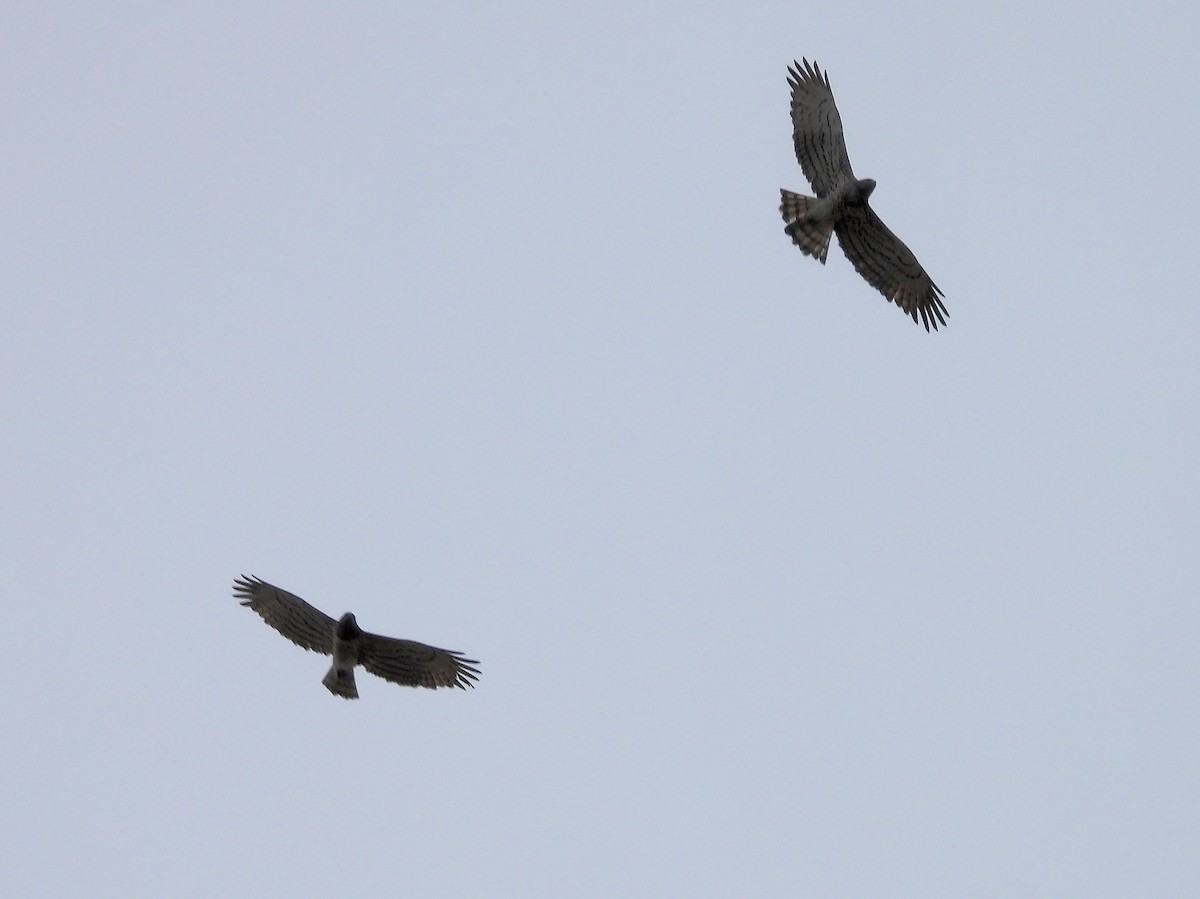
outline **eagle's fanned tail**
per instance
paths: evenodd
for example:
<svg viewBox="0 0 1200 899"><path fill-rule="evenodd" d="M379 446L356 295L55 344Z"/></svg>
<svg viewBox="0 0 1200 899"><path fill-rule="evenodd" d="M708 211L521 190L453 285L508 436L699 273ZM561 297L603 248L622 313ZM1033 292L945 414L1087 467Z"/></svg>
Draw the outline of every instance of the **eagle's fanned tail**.
<svg viewBox="0 0 1200 899"><path fill-rule="evenodd" d="M820 221L809 221L804 218L810 206L816 203L817 199L782 189L781 214L786 223L785 231L805 254L810 256L825 264L832 235L834 231L834 224L832 220Z"/></svg>
<svg viewBox="0 0 1200 899"><path fill-rule="evenodd" d="M339 669L335 663L330 669L322 681L323 685L332 693L347 699L358 699L359 695L357 689L353 667Z"/></svg>

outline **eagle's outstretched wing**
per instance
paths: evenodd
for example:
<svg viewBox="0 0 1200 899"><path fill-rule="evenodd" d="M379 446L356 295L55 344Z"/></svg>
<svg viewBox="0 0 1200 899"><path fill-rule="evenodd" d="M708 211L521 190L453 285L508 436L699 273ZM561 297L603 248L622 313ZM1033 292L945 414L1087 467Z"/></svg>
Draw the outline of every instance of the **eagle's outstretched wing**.
<svg viewBox="0 0 1200 899"><path fill-rule="evenodd" d="M918 314L927 331L946 324L947 311L941 299L942 293L909 249L882 221L868 205L847 208L834 224L834 229L844 253L863 278L917 321Z"/></svg>
<svg viewBox="0 0 1200 899"><path fill-rule="evenodd" d="M430 646L418 642L381 636L363 632L358 662L368 671L384 679L401 685L433 688L444 687L472 688L479 675L478 661L464 658L460 653Z"/></svg>
<svg viewBox="0 0 1200 899"><path fill-rule="evenodd" d="M827 72L823 74L817 66L804 59L790 67L788 81L791 87L791 112L795 150L798 161L818 198L826 196L838 185L846 181L855 179L847 154L841 120L831 91Z"/></svg>
<svg viewBox="0 0 1200 899"><path fill-rule="evenodd" d="M234 581L235 595L241 602L261 616L265 622L284 636L301 647L328 655L332 655L334 632L336 621L297 596L254 577L242 577Z"/></svg>

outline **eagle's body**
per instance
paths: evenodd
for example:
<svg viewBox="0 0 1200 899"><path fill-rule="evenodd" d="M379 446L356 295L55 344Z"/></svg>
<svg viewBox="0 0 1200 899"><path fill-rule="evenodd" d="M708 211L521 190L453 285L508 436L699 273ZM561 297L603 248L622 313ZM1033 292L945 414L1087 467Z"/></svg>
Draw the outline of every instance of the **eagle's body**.
<svg viewBox="0 0 1200 899"><path fill-rule="evenodd" d="M350 699L359 698L354 675L354 668L360 661L361 640L363 633L357 625L355 617L352 613L345 613L335 626L332 653L333 662L330 669L323 680L323 684L333 693Z"/></svg>

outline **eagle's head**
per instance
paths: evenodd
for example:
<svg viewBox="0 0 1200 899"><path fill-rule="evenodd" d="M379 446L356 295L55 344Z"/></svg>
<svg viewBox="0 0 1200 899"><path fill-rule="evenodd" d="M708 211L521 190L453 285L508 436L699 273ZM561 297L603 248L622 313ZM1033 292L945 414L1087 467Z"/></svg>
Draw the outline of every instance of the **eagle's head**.
<svg viewBox="0 0 1200 899"><path fill-rule="evenodd" d="M866 202L876 186L876 180L868 178L857 180L856 184L857 190L855 200L860 203L866 203Z"/></svg>
<svg viewBox="0 0 1200 899"><path fill-rule="evenodd" d="M336 632L337 638L341 640L352 640L361 636L362 632L358 626L354 614L346 612L337 623Z"/></svg>

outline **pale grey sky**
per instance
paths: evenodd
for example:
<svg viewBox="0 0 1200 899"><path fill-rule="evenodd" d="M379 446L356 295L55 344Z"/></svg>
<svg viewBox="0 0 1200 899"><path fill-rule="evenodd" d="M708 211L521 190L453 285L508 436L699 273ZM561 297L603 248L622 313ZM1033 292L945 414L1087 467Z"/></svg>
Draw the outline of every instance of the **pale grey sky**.
<svg viewBox="0 0 1200 899"><path fill-rule="evenodd" d="M1079 4L639 4L235 4L8 4L0 15L3 282L0 561L9 682L1 700L0 893L16 896L580 896L1179 896L1200 894L1198 402L1199 15L1193 3ZM928 335L863 282L836 248L824 268L791 246L778 215L779 187L808 191L791 149L786 67L803 55L828 68L857 174L879 181L871 203L945 289L949 327ZM461 650L483 663L476 691L412 691L363 676L359 703L336 700L320 684L326 661L286 643L231 597L234 576L254 573L374 630Z"/></svg>

